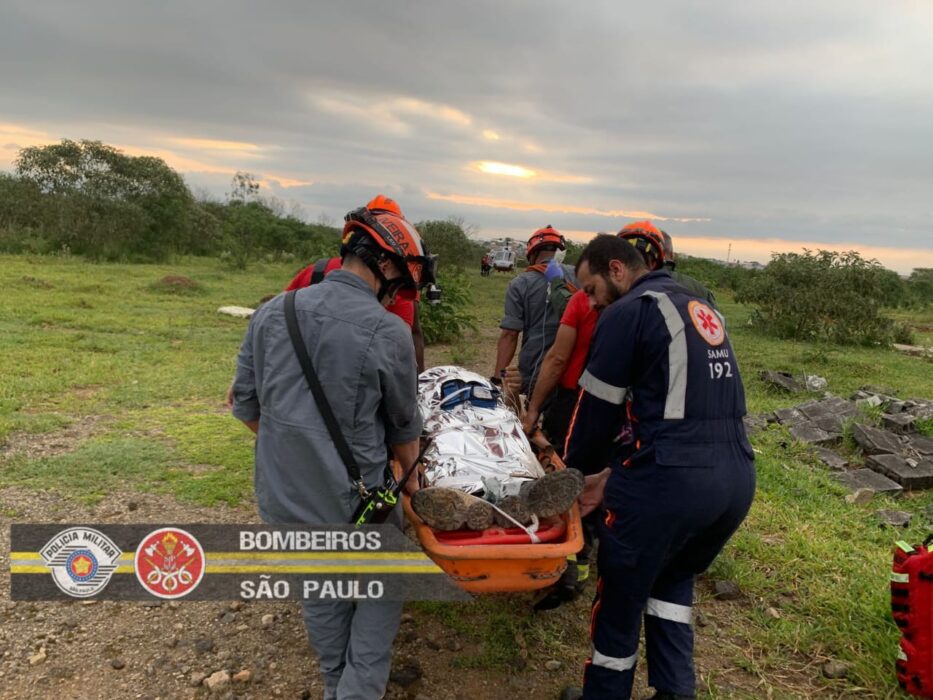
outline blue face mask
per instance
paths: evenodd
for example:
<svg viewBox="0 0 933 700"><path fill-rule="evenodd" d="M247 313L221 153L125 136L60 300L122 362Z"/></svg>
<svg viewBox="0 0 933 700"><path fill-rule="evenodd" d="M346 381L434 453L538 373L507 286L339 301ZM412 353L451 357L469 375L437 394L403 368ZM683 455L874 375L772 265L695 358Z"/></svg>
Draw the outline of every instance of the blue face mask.
<svg viewBox="0 0 933 700"><path fill-rule="evenodd" d="M491 409L496 409L500 392L477 382L465 382L459 379L451 379L441 384L441 392L442 400L439 407L444 410L450 410L456 406L468 403L475 407Z"/></svg>

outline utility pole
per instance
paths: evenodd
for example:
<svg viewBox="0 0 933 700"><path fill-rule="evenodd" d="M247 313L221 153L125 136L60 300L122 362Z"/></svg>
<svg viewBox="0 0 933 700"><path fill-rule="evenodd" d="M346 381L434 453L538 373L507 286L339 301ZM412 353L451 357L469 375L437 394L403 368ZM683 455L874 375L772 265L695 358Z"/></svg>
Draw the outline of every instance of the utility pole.
<svg viewBox="0 0 933 700"><path fill-rule="evenodd" d="M727 257L727 264L730 262L731 258L731 241L728 246Z"/></svg>

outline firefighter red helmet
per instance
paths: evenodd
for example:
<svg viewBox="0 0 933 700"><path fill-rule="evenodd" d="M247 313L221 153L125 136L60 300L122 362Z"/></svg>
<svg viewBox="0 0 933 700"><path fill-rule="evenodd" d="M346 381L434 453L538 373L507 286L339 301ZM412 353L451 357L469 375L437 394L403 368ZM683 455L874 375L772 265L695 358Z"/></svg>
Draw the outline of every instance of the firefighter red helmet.
<svg viewBox="0 0 933 700"><path fill-rule="evenodd" d="M529 261L537 250L545 246L553 246L563 251L566 247L565 239L561 233L549 225L534 232L527 242L526 251L526 257Z"/></svg>
<svg viewBox="0 0 933 700"><path fill-rule="evenodd" d="M365 236L377 245L379 249L394 260L402 272L408 287L420 288L435 281L434 270L434 258L430 256L424 243L416 228L402 215L400 208L395 201L382 195L377 195L367 206L351 211L345 217L342 254L348 251L353 252L354 242L358 241L358 236Z"/></svg>
<svg viewBox="0 0 933 700"><path fill-rule="evenodd" d="M665 260L664 247L664 239L661 231L648 220L644 220L628 224L621 229L617 235L627 240L641 252L650 266L652 257L656 263L655 267L659 269Z"/></svg>

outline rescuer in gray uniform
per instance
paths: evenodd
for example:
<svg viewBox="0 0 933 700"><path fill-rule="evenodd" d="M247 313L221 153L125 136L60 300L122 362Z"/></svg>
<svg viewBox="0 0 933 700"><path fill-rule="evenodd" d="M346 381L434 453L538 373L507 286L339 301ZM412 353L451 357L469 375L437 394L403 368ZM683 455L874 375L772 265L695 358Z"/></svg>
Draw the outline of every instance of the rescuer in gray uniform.
<svg viewBox="0 0 933 700"><path fill-rule="evenodd" d="M383 308L401 287L416 288L429 277L430 264L419 235L390 199L376 198L393 206L382 209L361 208L348 214L341 253L343 265L318 284L296 291L295 304L301 335L326 396L368 489L383 484L388 445L405 468L416 460L422 424L416 401L417 372L410 330L401 319ZM347 524L361 500L336 449L307 384L289 337L284 316L284 295L279 295L254 313L237 359L233 414L256 433L255 486L259 513L266 523ZM383 696L390 672L392 643L399 626L401 601L302 603L309 641L319 655L326 700L372 700ZM400 507L392 515L396 525L402 520Z"/></svg>

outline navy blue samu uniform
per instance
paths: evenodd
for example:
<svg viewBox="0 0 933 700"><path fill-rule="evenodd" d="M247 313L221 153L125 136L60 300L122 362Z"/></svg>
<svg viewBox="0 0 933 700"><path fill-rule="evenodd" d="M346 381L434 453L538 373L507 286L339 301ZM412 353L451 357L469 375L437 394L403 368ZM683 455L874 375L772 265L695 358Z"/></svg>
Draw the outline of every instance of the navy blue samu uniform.
<svg viewBox="0 0 933 700"><path fill-rule="evenodd" d="M589 474L613 463L604 496L605 517L599 531L598 580L591 621L592 653L585 670L584 699L630 698L638 652L639 631L644 614L649 683L657 690L684 696L694 696L692 608L694 577L709 566L748 513L755 487L753 453L744 431L745 396L733 351L720 317L702 300L692 297L663 270L639 278L628 293L603 311L593 338L588 365L579 383L583 390L571 428L565 463ZM621 445L622 428L631 423L631 444Z"/></svg>

